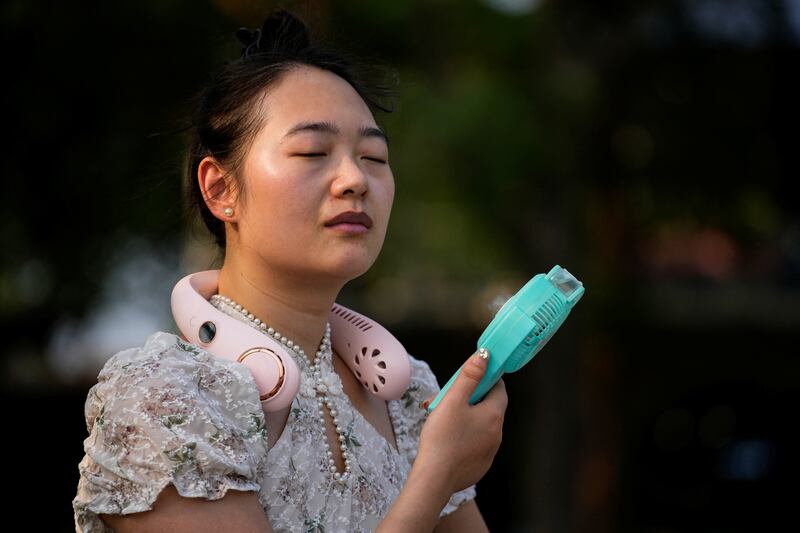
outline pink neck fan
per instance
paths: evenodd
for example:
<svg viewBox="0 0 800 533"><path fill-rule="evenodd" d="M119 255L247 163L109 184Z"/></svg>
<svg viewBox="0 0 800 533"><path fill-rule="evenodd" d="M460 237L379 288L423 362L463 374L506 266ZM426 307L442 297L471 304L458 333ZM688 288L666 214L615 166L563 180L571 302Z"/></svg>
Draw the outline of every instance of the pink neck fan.
<svg viewBox="0 0 800 533"><path fill-rule="evenodd" d="M186 339L216 356L244 364L251 372L258 387L263 410L272 412L288 407L298 392L301 373L294 359L282 345L270 336L218 310L207 300L218 291L219 270L210 270L187 275L178 282L172 292L171 303L174 320ZM397 399L406 391L410 382L410 363L408 355L402 344L380 325L364 316L335 303L329 317L332 347L368 391L384 400Z"/></svg>

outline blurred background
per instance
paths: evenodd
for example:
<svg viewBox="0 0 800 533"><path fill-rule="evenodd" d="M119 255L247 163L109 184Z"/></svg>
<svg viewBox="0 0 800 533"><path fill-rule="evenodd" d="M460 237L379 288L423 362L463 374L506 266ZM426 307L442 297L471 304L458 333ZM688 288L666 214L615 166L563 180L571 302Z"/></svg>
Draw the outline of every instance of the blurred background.
<svg viewBox="0 0 800 533"><path fill-rule="evenodd" d="M189 100L213 69L241 52L233 34L239 26L259 27L270 7L288 7L305 18L318 36L398 72L400 99L394 114L376 117L392 138L391 161L398 189L385 249L371 272L347 286L339 301L385 323L413 354L428 361L442 384L471 351L497 304L534 275L560 263L585 283L586 294L562 329L532 363L505 380L510 398L502 447L490 472L478 485L478 503L493 532L731 532L768 530L794 516L800 368L797 345L800 322L800 241L798 124L800 120L800 0L573 1L559 0L318 1L294 2L156 0L87 4L6 0L0 9L6 76L2 87L6 128L0 281L2 393L7 409L7 478L15 508L38 511L29 518L37 529L73 531L72 505L86 430L82 405L103 364L116 351L139 344L155 330L175 331L168 304L171 287L183 274L216 266L219 256L200 227L183 213L181 173L186 137L176 131L189 111Z"/></svg>

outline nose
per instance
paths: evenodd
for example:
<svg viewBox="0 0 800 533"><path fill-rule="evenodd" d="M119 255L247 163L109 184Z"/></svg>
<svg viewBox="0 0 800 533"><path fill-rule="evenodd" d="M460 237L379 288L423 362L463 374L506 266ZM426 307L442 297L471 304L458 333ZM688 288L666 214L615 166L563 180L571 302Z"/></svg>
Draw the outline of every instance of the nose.
<svg viewBox="0 0 800 533"><path fill-rule="evenodd" d="M355 160L349 157L343 157L336 170L336 176L331 185L331 191L334 196L339 197L344 197L350 195L357 197L365 197L368 191L368 180L366 175Z"/></svg>

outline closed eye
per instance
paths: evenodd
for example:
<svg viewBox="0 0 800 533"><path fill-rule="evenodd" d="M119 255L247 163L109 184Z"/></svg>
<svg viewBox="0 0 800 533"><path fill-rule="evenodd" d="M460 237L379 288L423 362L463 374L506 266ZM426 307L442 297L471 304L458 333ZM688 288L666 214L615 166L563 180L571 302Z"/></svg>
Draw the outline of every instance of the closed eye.
<svg viewBox="0 0 800 533"><path fill-rule="evenodd" d="M326 156L326 153L297 153L296 156L305 157L315 157ZM363 158L380 164L387 164L387 161L377 158L365 157Z"/></svg>

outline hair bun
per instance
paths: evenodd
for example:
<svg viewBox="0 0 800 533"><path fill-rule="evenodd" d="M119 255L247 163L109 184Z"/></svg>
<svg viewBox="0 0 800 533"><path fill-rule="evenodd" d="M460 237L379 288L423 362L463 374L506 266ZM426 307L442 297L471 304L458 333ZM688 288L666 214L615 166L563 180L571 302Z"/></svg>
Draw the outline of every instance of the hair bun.
<svg viewBox="0 0 800 533"><path fill-rule="evenodd" d="M242 57L246 57L258 53L286 54L290 55L295 54L309 47L310 43L308 28L303 22L290 12L279 8L268 15L261 28L254 31L247 28L239 28L236 32L237 39L243 44Z"/></svg>

